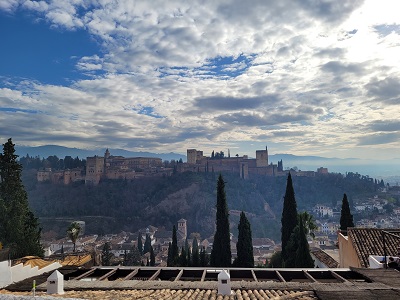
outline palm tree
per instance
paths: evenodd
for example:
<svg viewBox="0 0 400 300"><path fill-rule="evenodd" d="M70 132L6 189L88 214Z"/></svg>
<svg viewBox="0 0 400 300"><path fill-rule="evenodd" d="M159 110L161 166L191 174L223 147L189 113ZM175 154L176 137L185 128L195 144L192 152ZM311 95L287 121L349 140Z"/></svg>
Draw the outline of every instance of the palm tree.
<svg viewBox="0 0 400 300"><path fill-rule="evenodd" d="M78 222L72 222L68 228L67 233L68 237L72 242L74 247L73 248L73 252L75 252L76 245L76 241L81 230L81 228Z"/></svg>

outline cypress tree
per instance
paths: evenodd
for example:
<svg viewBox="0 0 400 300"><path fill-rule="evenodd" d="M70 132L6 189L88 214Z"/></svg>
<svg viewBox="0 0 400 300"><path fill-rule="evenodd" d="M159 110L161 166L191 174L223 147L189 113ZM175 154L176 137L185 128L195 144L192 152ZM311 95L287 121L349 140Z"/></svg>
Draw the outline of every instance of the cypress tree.
<svg viewBox="0 0 400 300"><path fill-rule="evenodd" d="M191 253L188 241L188 239L186 239L185 242L185 250L187 257L187 266L191 266Z"/></svg>
<svg viewBox="0 0 400 300"><path fill-rule="evenodd" d="M22 167L17 161L18 155L15 155L15 146L10 138L3 146L3 153L0 153L0 242L6 247L10 248L12 257L14 258L28 255L43 256L43 249L40 243L40 235L41 231L38 220L30 210L28 200L27 194L21 180Z"/></svg>
<svg viewBox="0 0 400 300"><path fill-rule="evenodd" d="M216 209L217 207L216 218L216 232L214 236L213 246L211 252L210 265L214 267L229 267L231 264L230 232L229 229L229 216L227 203L225 189L225 181L224 183L221 173L218 178L217 187L217 202Z"/></svg>
<svg viewBox="0 0 400 300"><path fill-rule="evenodd" d="M350 211L349 203L346 194L344 194L342 202L341 214L340 221L340 228L341 232L345 235L347 235L347 228L350 227L354 227L353 216Z"/></svg>
<svg viewBox="0 0 400 300"><path fill-rule="evenodd" d="M182 246L181 251L179 258L179 266L182 267L186 267L187 265L187 255L186 253L185 248L186 247Z"/></svg>
<svg viewBox="0 0 400 300"><path fill-rule="evenodd" d="M142 235L140 231L138 235L137 245L138 245L137 247L139 251L140 255L143 255L143 248Z"/></svg>
<svg viewBox="0 0 400 300"><path fill-rule="evenodd" d="M253 251L252 238L251 227L249 222L243 210L240 215L240 219L238 227L238 232L237 253L237 257L235 261L235 266L240 267L254 267L254 260Z"/></svg>
<svg viewBox="0 0 400 300"><path fill-rule="evenodd" d="M151 239L149 234L147 232L145 242L143 250L143 254L150 252L151 244Z"/></svg>
<svg viewBox="0 0 400 300"><path fill-rule="evenodd" d="M199 251L197 239L195 236L192 243L192 266L194 267L198 267L200 266L200 262Z"/></svg>
<svg viewBox="0 0 400 300"><path fill-rule="evenodd" d="M109 243L110 242L106 242L103 247L102 253L101 255L102 261L102 265L105 266L109 266L111 265L111 261L112 253L109 251L111 251L111 247Z"/></svg>
<svg viewBox="0 0 400 300"><path fill-rule="evenodd" d="M154 251L152 246L151 245L150 252L150 266L155 266L155 256Z"/></svg>
<svg viewBox="0 0 400 300"><path fill-rule="evenodd" d="M282 251L281 253L282 261L286 261L289 256L286 249L290 238L297 224L297 208L291 175L290 172L287 179L286 193L285 193L283 207L281 222L282 225L281 230L281 234Z"/></svg>
<svg viewBox="0 0 400 300"><path fill-rule="evenodd" d="M171 255L172 250L172 246L171 242L169 242L168 249L167 264L168 267L172 266L172 253Z"/></svg>
<svg viewBox="0 0 400 300"><path fill-rule="evenodd" d="M303 220L300 216L299 221L299 228L298 232L299 236L296 238L298 241L298 246L296 251L295 262L295 267L298 268L313 268L314 266L314 262L311 256L309 247L306 235L306 231L303 222Z"/></svg>
<svg viewBox="0 0 400 300"><path fill-rule="evenodd" d="M168 266L177 266L177 265L179 262L179 250L177 242L177 232L176 227L174 224L173 229L172 243L169 248L171 249L170 256L170 265Z"/></svg>

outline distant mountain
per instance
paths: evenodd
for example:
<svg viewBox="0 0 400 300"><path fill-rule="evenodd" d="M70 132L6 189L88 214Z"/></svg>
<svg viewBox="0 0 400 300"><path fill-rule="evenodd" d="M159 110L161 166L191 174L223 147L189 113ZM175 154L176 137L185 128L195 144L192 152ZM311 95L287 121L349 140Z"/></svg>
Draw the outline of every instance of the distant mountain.
<svg viewBox="0 0 400 300"><path fill-rule="evenodd" d="M48 145L35 147L19 146L18 145L14 148L16 149L16 154L20 156L26 156L27 154L30 156L39 156L42 158L46 158L55 155L60 158L64 158L66 156L84 158L97 155L100 156L104 156L105 149L93 149L89 150L59 146L55 145ZM186 156L179 154L171 152L172 153L162 153L140 152L136 152L120 149L113 149L109 148L111 155L129 157L157 157L163 160L177 160L181 159L186 162Z"/></svg>

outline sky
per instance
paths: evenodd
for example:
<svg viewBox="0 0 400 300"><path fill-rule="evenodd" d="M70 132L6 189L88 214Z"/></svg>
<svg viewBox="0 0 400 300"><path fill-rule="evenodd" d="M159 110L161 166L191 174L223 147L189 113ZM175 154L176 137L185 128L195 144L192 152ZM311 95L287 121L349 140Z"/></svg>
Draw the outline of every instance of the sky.
<svg viewBox="0 0 400 300"><path fill-rule="evenodd" d="M394 0L342 0L248 0L151 1L61 0L32 1L26 0L0 0L0 142L4 144L10 136L17 145L31 146L54 145L90 149L111 147L137 151L186 153L186 149L195 148L209 155L213 150L253 156L256 150L268 148L269 152L342 158L385 159L400 158L400 1Z"/></svg>

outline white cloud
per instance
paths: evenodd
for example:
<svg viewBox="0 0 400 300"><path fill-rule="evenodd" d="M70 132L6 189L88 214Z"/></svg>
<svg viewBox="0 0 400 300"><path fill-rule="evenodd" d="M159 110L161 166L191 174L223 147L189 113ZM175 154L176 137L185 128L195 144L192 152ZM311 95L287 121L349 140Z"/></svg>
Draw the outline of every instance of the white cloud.
<svg viewBox="0 0 400 300"><path fill-rule="evenodd" d="M368 125L383 119L393 120L400 118L400 110L395 97L400 76L399 33L393 32L382 36L376 30L376 25L399 24L400 20L396 13L397 2L386 2L378 7L375 1L275 1L252 1L252 5L244 1L125 1L26 1L23 8L36 11L53 26L70 30L78 28L86 30L100 42L101 50L96 55L77 58L77 71L92 75L90 79L78 81L67 87L46 85L36 82L28 86L18 85L0 90L0 107L14 107L41 111L39 126L32 126L44 141L59 138L59 143L104 146L110 143L117 146L134 148L140 146L159 152L176 151L185 152L185 148L196 147L211 150L218 144L240 149L240 141L256 140L267 144L272 140L286 148L273 151L321 154L336 156L337 149L363 149L366 154L374 141L379 142L379 147L393 148L393 157L399 145L393 132L387 139L378 139L364 128ZM222 65L224 74L219 76L215 60L227 58L247 57L252 59ZM34 124L39 115L23 112L18 113L18 121ZM8 11L17 7L15 3L0 8ZM15 118L16 113L3 113L7 120ZM239 73L232 78L225 73L233 71ZM21 133L26 141L30 141L27 134ZM389 111L386 104L394 108ZM258 105L257 99L263 99Z"/></svg>

